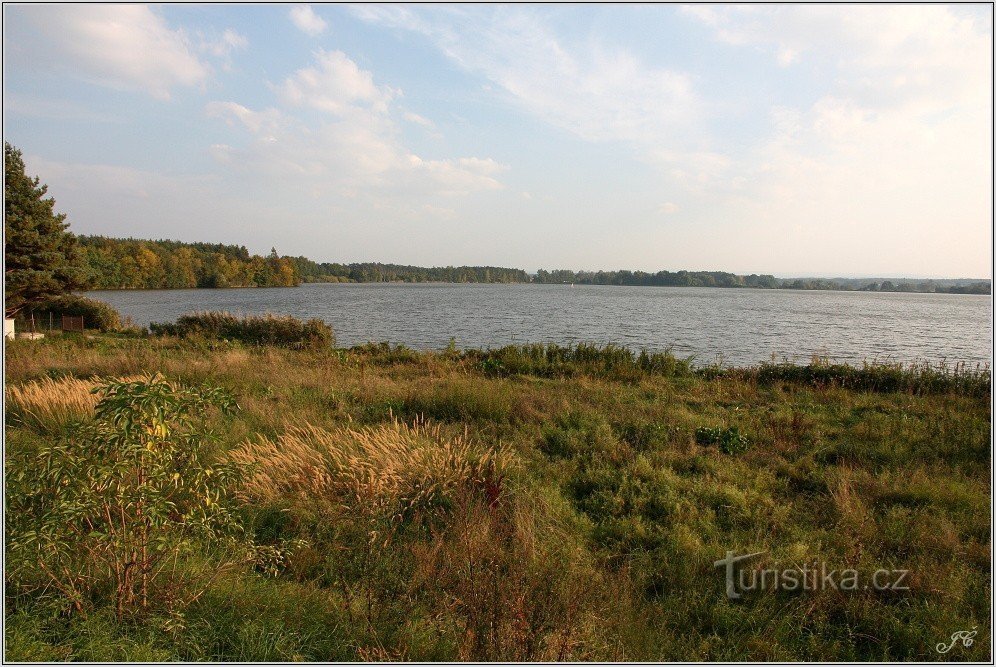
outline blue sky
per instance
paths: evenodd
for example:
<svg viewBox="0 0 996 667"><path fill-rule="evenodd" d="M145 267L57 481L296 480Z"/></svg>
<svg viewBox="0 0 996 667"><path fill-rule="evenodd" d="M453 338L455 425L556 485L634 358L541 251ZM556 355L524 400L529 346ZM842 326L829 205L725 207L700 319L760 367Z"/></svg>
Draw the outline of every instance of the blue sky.
<svg viewBox="0 0 996 667"><path fill-rule="evenodd" d="M4 5L4 138L23 150L29 170L43 178L77 233L237 243L325 261L381 261L428 265L489 264L524 268L718 270L796 275L989 276L992 208L992 6L452 5L190 5Z"/></svg>

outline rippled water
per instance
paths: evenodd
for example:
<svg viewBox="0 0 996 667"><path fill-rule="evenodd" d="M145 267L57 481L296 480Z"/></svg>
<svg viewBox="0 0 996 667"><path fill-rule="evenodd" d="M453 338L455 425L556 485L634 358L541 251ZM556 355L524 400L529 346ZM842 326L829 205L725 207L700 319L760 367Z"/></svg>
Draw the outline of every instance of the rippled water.
<svg viewBox="0 0 996 667"><path fill-rule="evenodd" d="M992 309L989 296L963 295L663 287L448 284L311 284L297 288L112 291L90 292L89 296L108 302L141 326L153 321L174 321L179 315L196 310L226 310L240 314L281 313L303 318L319 317L334 326L340 346L372 341L388 341L416 348L442 348L454 337L459 347L496 347L512 343L547 342L566 344L579 342L614 343L651 350L670 348L680 357L694 356L699 363L718 361L739 365L779 358L806 362L815 353L841 362L938 360L991 363Z"/></svg>

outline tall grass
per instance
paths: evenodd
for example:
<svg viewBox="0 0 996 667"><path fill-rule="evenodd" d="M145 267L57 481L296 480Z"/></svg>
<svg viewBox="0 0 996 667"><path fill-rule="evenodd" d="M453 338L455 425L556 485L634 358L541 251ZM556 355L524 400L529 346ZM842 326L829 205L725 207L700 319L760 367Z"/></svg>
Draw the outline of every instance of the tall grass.
<svg viewBox="0 0 996 667"><path fill-rule="evenodd" d="M20 385L8 385L5 390L8 417L15 423L24 425L46 433L52 433L60 431L70 423L91 416L99 397L90 392L100 383L94 380L85 380L72 377L66 377L59 379L46 378Z"/></svg>
<svg viewBox="0 0 996 667"><path fill-rule="evenodd" d="M879 392L895 392L919 394L936 394L953 393L983 398L989 396L991 389L991 371L988 365L969 365L962 362L952 365L923 362L905 364L899 363L891 364L865 363L860 367L841 364L831 364L816 360L806 366L789 363L767 363L752 367L728 369L707 368L700 370L700 374L711 379L736 378L755 381L766 386L778 382L792 382L820 387Z"/></svg>
<svg viewBox="0 0 996 667"><path fill-rule="evenodd" d="M181 337L198 336L234 340L249 344L297 347L326 348L335 347L334 330L326 323L318 319L302 320L286 315L243 316L239 317L228 312L196 312L179 317L176 323L150 323L150 330L157 335L171 335Z"/></svg>
<svg viewBox="0 0 996 667"><path fill-rule="evenodd" d="M631 379L644 375L678 376L691 374L690 361L677 359L669 350L658 353L643 351L637 353L625 347L614 345L601 346L582 343L574 346L562 346L554 344L534 344L504 347L491 350L468 350L464 352L464 357L474 362L481 371L490 376L529 375L544 377L571 377L583 375L621 379Z"/></svg>
<svg viewBox="0 0 996 667"><path fill-rule="evenodd" d="M417 509L434 506L451 501L458 491L479 490L493 503L499 500L503 481L513 463L512 454L505 449L488 449L471 443L465 435L446 435L440 425L417 419L410 424L396 422L392 424L356 429L344 427L327 429L309 425L291 427L274 439L262 437L246 443L229 453L233 461L251 466L254 471L244 488L244 493L251 498L272 501L286 495L318 498L362 505L372 508L389 508L399 520Z"/></svg>
<svg viewBox="0 0 996 667"><path fill-rule="evenodd" d="M5 389L7 415L13 423L23 425L45 433L58 433L71 423L91 417L100 397L92 392L95 388L104 384L106 379L96 378L84 379L68 376L57 379L48 377L18 385L8 384ZM131 375L117 379L125 381L134 381L144 376Z"/></svg>
<svg viewBox="0 0 996 667"><path fill-rule="evenodd" d="M211 423L221 438L212 454L252 464L239 511L257 543L284 549L284 560L259 562L225 574L182 618L119 624L54 617L26 595L8 615L8 656L101 660L146 655L189 660L744 660L988 660L991 653L990 405L988 368L839 367L817 360L806 366L767 365L750 369L694 368L663 355L639 355L617 348L530 346L487 351L417 352L387 345L367 345L334 353L153 337L138 339L96 336L49 339L7 348L7 380L20 388L47 375L108 376L158 370L188 381L231 388L244 410ZM731 603L714 562L728 550L765 553L757 568L819 561L869 574L880 568L909 570L910 591L887 595L871 591L755 592ZM9 420L7 451L22 451L8 473L32 463L31 448L56 438ZM979 629L974 644L940 656L934 647L958 628ZM723 434L749 437L747 450L722 449Z"/></svg>

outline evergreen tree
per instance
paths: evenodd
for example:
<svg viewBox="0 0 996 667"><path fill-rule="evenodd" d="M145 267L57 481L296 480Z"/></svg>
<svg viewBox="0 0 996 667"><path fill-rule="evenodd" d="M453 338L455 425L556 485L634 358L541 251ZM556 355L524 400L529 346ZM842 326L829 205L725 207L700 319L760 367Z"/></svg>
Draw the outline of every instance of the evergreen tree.
<svg viewBox="0 0 996 667"><path fill-rule="evenodd" d="M4 147L5 177L5 314L11 318L27 306L83 287L83 273L75 261L75 238L67 229L65 214L54 214L54 198L45 197L47 186L39 183L39 179L27 176L20 151L5 141Z"/></svg>

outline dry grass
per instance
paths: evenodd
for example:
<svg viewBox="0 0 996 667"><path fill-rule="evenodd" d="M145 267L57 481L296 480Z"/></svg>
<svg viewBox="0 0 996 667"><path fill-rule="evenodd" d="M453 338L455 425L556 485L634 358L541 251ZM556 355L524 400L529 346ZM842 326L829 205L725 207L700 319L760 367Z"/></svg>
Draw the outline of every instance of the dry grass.
<svg viewBox="0 0 996 667"><path fill-rule="evenodd" d="M8 385L5 390L7 411L13 422L47 433L53 433L61 430L71 423L91 416L100 397L92 392L93 389L105 383L106 379L99 378L83 379L69 376L58 379L46 378L17 385ZM119 379L126 381L134 381L144 376L130 376Z"/></svg>
<svg viewBox="0 0 996 667"><path fill-rule="evenodd" d="M333 500L351 506L387 509L402 517L414 509L446 502L459 490L482 490L490 503L498 502L504 478L513 464L512 453L500 448L484 448L470 442L466 434L450 435L443 432L442 426L419 419L410 424L398 422L362 429L344 427L325 429L310 425L290 427L274 441L264 437L244 443L229 454L234 461L252 466L253 471L244 488L246 496L259 500L272 500L285 495Z"/></svg>
<svg viewBox="0 0 996 667"><path fill-rule="evenodd" d="M98 398L92 391L99 383L95 380L84 380L72 377L58 379L46 378L21 385L8 385L5 392L8 413L15 422L46 432L53 432L61 429L71 422L86 418L92 414Z"/></svg>

